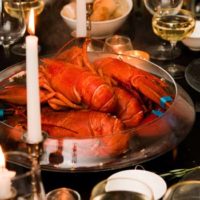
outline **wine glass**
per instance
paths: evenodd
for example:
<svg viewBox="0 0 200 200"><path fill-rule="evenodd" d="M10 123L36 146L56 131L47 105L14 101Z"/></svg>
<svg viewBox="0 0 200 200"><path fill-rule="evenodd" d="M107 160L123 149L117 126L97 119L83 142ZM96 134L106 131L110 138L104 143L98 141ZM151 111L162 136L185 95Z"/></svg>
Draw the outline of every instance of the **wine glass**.
<svg viewBox="0 0 200 200"><path fill-rule="evenodd" d="M92 190L90 197L90 200L113 200L128 199L147 200L152 200L154 199L152 190L150 188L147 184L137 179L124 177L112 177L114 178L109 178L100 182L96 184Z"/></svg>
<svg viewBox="0 0 200 200"><path fill-rule="evenodd" d="M173 14L177 13L181 8L183 3L183 0L143 0L144 2L144 4L148 11L153 15L160 10L164 10L163 9L167 12ZM170 45L163 43L155 45L149 47L149 51L152 59L161 60L171 60L171 50ZM177 48L174 51L174 57L178 57L180 54L180 50L181 49Z"/></svg>
<svg viewBox="0 0 200 200"><path fill-rule="evenodd" d="M24 35L25 31L25 25L21 3L18 3L16 6L17 11L18 9L18 16L14 15L9 15L7 11L9 11L7 9L8 5L10 5L15 1L13 0L1 0L0 3L0 46L1 44L4 48L5 55L8 57L10 52L9 53L9 49L10 45L14 43Z"/></svg>
<svg viewBox="0 0 200 200"><path fill-rule="evenodd" d="M160 10L154 14L152 21L152 25L154 33L159 36L163 39L169 41L171 45L171 53L172 59L174 58L173 53L174 50L176 46L177 41L180 41L189 36L193 31L195 27L195 19L193 15L190 11L182 9L177 13L172 13L167 10L163 9L164 10ZM184 66L173 63L169 64L171 65L166 66L166 70L175 78L181 78L184 76L184 72L185 68Z"/></svg>
<svg viewBox="0 0 200 200"><path fill-rule="evenodd" d="M30 11L32 8L34 11L34 15L36 16L40 14L43 11L44 7L44 0L14 0L12 4L8 4L7 8L7 12L12 16L13 15L17 16L18 14L18 9L17 7L19 3L23 6L22 7L24 14L24 19L26 23L26 25L28 24L28 20ZM25 56L26 52L26 47L25 42L21 44L17 44L13 46L11 50L14 54L18 55Z"/></svg>

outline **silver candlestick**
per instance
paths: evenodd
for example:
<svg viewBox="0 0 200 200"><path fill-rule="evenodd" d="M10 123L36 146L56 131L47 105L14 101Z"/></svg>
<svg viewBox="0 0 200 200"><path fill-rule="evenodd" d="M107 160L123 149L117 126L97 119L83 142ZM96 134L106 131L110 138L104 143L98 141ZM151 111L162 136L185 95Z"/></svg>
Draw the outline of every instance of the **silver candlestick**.
<svg viewBox="0 0 200 200"><path fill-rule="evenodd" d="M40 141L36 143L30 143L27 139L25 135L24 140L27 146L27 151L28 153L31 157L31 169L33 170L32 177L32 183L31 181L32 187L32 192L31 199L36 200L42 200L46 198L43 196L44 192L45 191L41 191L41 187L40 184L41 180L37 180L40 179L40 173L39 175L34 173L36 170L39 174L40 172L40 157L42 156L43 152L43 143L45 136L43 133L43 137L42 141ZM43 187L42 189L43 190Z"/></svg>

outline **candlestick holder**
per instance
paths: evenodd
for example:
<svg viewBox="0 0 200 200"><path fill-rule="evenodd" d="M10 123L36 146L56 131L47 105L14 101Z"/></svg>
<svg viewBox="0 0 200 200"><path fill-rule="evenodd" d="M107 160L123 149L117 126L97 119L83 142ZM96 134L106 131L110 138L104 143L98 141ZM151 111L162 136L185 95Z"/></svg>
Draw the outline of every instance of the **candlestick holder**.
<svg viewBox="0 0 200 200"><path fill-rule="evenodd" d="M31 187L32 193L32 197L34 200L38 200L43 199L39 194L41 194L41 187L37 184L42 181L38 180L38 177L40 177L40 157L42 156L43 152L43 142L45 137L46 139L46 134L43 133L43 137L42 140L35 143L31 143L27 138L26 133L23 137L24 142L26 143L27 149L28 154L31 156L31 166L32 170L37 170L37 172L38 174L33 173L32 176Z"/></svg>
<svg viewBox="0 0 200 200"><path fill-rule="evenodd" d="M33 143L30 143L26 142L27 147L27 151L30 156L31 154L32 160L32 167L36 167L40 165L39 162L41 154L42 156L43 150L43 141L36 143L31 144Z"/></svg>
<svg viewBox="0 0 200 200"><path fill-rule="evenodd" d="M44 140L47 136L47 134L43 132L43 136L41 141L35 143L31 143L27 138L27 136L28 135L24 134L22 140L23 140L27 147L27 152L30 156L31 154L32 162L32 167L36 167L40 168L40 157L42 156L43 152L43 142Z"/></svg>

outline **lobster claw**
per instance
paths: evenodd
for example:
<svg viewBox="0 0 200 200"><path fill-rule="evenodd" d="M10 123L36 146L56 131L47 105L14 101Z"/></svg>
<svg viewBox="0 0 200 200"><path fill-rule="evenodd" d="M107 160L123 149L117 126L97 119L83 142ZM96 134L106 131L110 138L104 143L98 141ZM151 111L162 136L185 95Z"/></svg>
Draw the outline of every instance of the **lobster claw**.
<svg viewBox="0 0 200 200"><path fill-rule="evenodd" d="M131 80L131 84L143 94L153 101L154 102L161 106L161 107L165 109L169 107L172 103L173 99L166 90L167 89L164 81L156 77L152 77L152 75L141 75L139 76L133 77Z"/></svg>

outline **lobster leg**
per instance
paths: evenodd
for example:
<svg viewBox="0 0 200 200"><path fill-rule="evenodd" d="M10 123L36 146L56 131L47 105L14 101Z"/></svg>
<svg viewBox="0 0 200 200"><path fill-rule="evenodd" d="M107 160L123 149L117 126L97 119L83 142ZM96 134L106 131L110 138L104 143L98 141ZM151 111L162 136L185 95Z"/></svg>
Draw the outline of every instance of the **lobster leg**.
<svg viewBox="0 0 200 200"><path fill-rule="evenodd" d="M55 93L55 98L51 98L48 102L51 107L56 110L58 110L68 107L76 109L80 109L83 107L73 103L69 100L63 95L60 93Z"/></svg>
<svg viewBox="0 0 200 200"><path fill-rule="evenodd" d="M0 90L0 99L9 103L12 103L18 105L26 105L27 101L26 90L26 86L24 85L9 85L11 86L7 86ZM41 103L45 103L46 102L56 94L54 93L49 93L48 91L41 89L40 92L40 99Z"/></svg>

